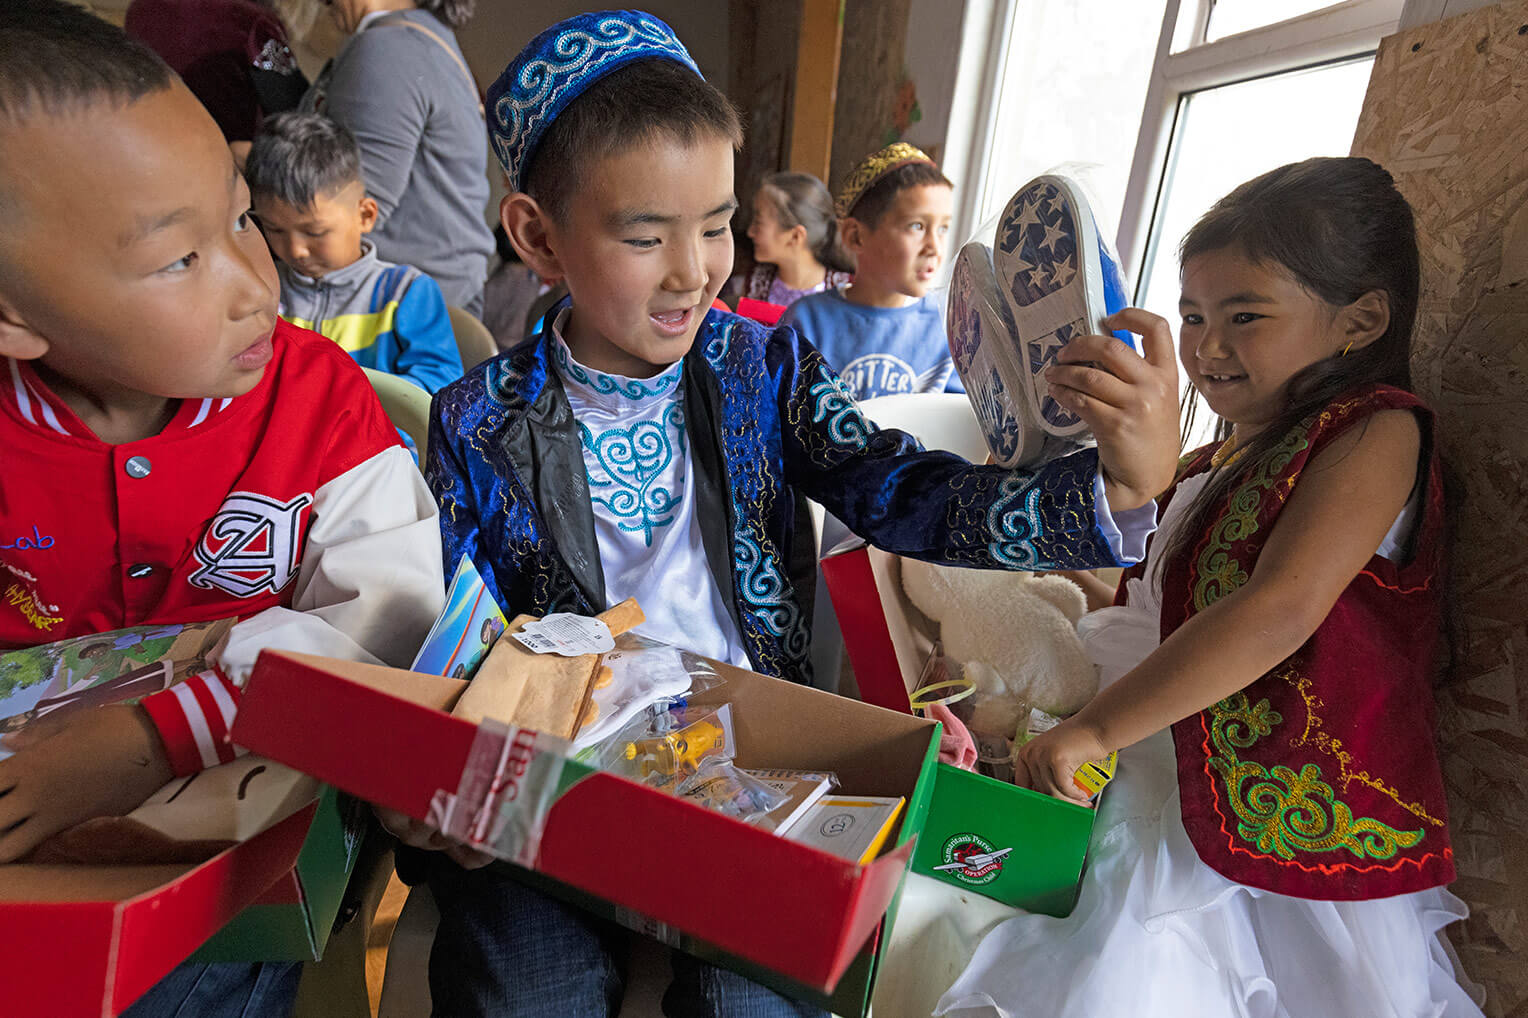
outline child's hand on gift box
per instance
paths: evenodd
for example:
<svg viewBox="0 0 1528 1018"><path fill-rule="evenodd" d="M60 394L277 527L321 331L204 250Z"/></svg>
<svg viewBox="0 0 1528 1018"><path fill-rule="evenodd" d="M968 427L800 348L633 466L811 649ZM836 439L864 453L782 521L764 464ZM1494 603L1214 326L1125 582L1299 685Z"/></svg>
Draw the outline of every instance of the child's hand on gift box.
<svg viewBox="0 0 1528 1018"><path fill-rule="evenodd" d="M45 722L13 737L6 747L16 750L15 755L0 761L0 863L16 861L52 835L99 816L120 816L133 810L174 777L158 736L144 711L133 705L107 705L71 715L65 722L50 725Z"/></svg>
<svg viewBox="0 0 1528 1018"><path fill-rule="evenodd" d="M1168 323L1160 317L1136 308L1126 308L1100 322L1107 329L1124 329L1142 336L1144 358L1113 336L1087 335L1073 340L1058 353L1057 362L1045 374L1052 398L1084 419L1097 441L1099 462L1109 507L1116 513L1143 506L1171 485L1179 456L1179 402L1175 348Z"/></svg>
<svg viewBox="0 0 1528 1018"><path fill-rule="evenodd" d="M494 857L441 834L438 830L405 814L374 805L373 811L383 829L406 845L416 848L443 852L461 867L470 870L480 868L492 862Z"/></svg>
<svg viewBox="0 0 1528 1018"><path fill-rule="evenodd" d="M1081 767L1089 762L1106 758L1109 752L1091 727L1072 718L1062 721L1023 745L1014 756L1014 783L1057 797L1087 805L1090 793L1075 783L1073 777Z"/></svg>

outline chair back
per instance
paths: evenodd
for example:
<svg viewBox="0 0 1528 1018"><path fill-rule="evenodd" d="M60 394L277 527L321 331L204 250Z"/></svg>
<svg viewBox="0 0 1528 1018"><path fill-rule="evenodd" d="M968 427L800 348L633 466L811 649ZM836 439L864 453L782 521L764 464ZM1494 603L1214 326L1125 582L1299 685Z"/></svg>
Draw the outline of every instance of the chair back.
<svg viewBox="0 0 1528 1018"><path fill-rule="evenodd" d="M482 322L463 309L448 305L448 313L464 371L469 371L479 364L497 355L499 351L491 333Z"/></svg>
<svg viewBox="0 0 1528 1018"><path fill-rule="evenodd" d="M975 463L985 463L988 452L980 425L966 395L958 393L913 393L874 397L860 402L860 408L867 417L881 427L902 430L919 439L927 449L952 452Z"/></svg>
<svg viewBox="0 0 1528 1018"><path fill-rule="evenodd" d="M425 462L431 396L422 388L400 377L370 368L362 368L377 395L386 414L395 427L409 435L416 445L421 465Z"/></svg>

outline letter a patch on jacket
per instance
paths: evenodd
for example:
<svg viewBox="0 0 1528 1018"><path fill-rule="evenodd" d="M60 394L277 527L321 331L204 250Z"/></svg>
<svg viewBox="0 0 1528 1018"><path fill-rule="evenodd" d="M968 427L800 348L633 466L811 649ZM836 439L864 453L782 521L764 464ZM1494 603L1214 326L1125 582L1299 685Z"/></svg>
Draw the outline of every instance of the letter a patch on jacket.
<svg viewBox="0 0 1528 1018"><path fill-rule="evenodd" d="M234 492L227 498L209 524L193 553L202 566L188 579L192 585L206 589L216 588L238 597L251 597L266 591L276 593L283 589L296 575L302 510L313 502L306 492L285 503L251 492Z"/></svg>

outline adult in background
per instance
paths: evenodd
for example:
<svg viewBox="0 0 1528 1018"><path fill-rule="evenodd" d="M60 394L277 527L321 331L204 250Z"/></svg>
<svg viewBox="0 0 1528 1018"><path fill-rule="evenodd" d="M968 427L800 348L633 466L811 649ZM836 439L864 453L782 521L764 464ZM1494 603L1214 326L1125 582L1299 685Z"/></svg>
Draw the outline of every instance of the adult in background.
<svg viewBox="0 0 1528 1018"><path fill-rule="evenodd" d="M133 0L125 14L124 31L159 54L210 112L241 163L263 118L297 107L308 85L290 48L284 24L267 0Z"/></svg>
<svg viewBox="0 0 1528 1018"><path fill-rule="evenodd" d="M484 215L490 192L486 176L487 142L480 96L453 32L471 18L475 0L329 0L330 13L348 39L305 96L302 109L324 113L350 130L360 146L367 193L378 202L379 224L371 235L380 258L415 265L437 281L448 303L480 316L488 257L495 247Z"/></svg>

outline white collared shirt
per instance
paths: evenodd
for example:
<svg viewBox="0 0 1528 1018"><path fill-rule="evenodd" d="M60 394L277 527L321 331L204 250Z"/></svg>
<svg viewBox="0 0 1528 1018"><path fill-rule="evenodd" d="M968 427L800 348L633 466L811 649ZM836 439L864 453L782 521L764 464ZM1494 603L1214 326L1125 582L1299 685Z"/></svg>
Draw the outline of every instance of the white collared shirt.
<svg viewBox="0 0 1528 1018"><path fill-rule="evenodd" d="M637 630L647 636L708 657L744 667L751 666L739 632L706 559L696 507L695 482L682 388L682 360L647 380L597 372L577 363L560 335L569 311L565 308L553 325L553 360L576 419L586 472L608 605L636 597L647 619Z"/></svg>

